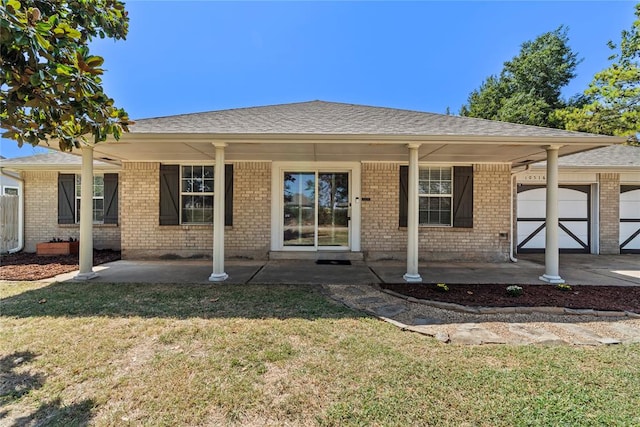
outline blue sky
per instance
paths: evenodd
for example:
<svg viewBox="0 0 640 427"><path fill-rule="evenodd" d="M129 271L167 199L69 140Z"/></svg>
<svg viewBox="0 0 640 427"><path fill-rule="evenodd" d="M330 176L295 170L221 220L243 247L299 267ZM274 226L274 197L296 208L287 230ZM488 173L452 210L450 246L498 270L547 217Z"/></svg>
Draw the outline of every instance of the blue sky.
<svg viewBox="0 0 640 427"><path fill-rule="evenodd" d="M584 61L577 68L578 77L563 91L566 98L583 91L595 73L609 65L607 41L619 42L622 29L629 29L634 18L634 1L548 1L352 2L176 2L131 1L126 3L130 18L130 30L126 41L95 40L91 51L105 58L104 84L108 94L135 119L202 111L313 100L317 99L443 113L449 108L456 113L472 91L489 75L499 73L504 62L517 55L521 44L561 25L569 26L570 45ZM0 153L6 157L31 155L35 150L30 146L19 149L14 141L1 140Z"/></svg>

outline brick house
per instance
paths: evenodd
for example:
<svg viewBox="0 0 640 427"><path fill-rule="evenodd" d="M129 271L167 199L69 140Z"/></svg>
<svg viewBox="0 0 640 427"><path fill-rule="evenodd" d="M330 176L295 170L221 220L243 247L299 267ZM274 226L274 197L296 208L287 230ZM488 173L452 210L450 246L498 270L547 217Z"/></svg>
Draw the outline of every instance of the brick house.
<svg viewBox="0 0 640 427"><path fill-rule="evenodd" d="M225 280L224 261L230 258L265 259L335 257L372 260L397 259L407 260L406 281L419 281L418 260L470 259L507 262L516 244L513 239L515 176L528 165L546 160L547 221L553 223L556 212L553 201L557 198L558 157L622 142L620 138L431 113L317 101L299 103L228 110L138 120L119 142L111 141L81 148L82 167L77 159L75 176L53 167L30 168L14 159L1 166L21 171L25 180L25 216L26 250L32 250L37 241L52 234L81 236L81 278L94 276L87 252L93 246L120 246L124 259L207 256L214 258L211 280ZM545 238L548 257L544 281L562 281L558 273L557 227L551 227ZM93 235L93 239L82 239L82 235Z"/></svg>

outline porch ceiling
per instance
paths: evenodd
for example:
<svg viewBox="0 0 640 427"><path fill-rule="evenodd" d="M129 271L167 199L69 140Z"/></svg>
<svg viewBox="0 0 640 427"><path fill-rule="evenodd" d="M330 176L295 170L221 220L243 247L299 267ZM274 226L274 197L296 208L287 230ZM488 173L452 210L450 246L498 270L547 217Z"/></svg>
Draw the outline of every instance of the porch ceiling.
<svg viewBox="0 0 640 427"><path fill-rule="evenodd" d="M173 136L166 138L158 137L142 138L138 135L125 135L122 141L100 143L95 146L94 157L99 160L112 161L192 162L213 161L215 157L214 143L226 142L225 157L227 161L397 161L401 162L408 161L407 143L421 143L418 159L422 162L445 163L511 163L514 167L547 159L545 147L549 145L560 145L560 156L581 152L617 142L610 137L606 139L591 138L587 141L559 141L555 139L522 140L516 141L507 138L477 139L455 139L419 140L366 138L328 137L311 139L307 136L296 139L291 137L262 139L258 138L225 138L200 136L200 138Z"/></svg>

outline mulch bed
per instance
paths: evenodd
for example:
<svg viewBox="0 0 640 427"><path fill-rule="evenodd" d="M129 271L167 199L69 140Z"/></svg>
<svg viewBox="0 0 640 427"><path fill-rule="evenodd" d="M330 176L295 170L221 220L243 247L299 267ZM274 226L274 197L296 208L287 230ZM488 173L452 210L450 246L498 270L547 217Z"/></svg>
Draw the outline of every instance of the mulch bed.
<svg viewBox="0 0 640 427"><path fill-rule="evenodd" d="M516 297L507 294L506 285L488 284L447 284L449 291L439 291L435 284L382 284L381 287L403 295L420 299L454 303L469 306L502 307L521 306L533 307L538 306L555 306L576 309L584 309L626 311L640 313L640 287L600 286L586 286L572 285L569 291L561 291L553 285L521 285L524 294Z"/></svg>
<svg viewBox="0 0 640 427"><path fill-rule="evenodd" d="M30 253L20 252L20 253L4 255L0 256L0 280L23 281L40 280L61 274L71 272L79 269L79 255L39 256L34 253ZM119 260L121 255L119 251L107 250L94 250L93 264L97 265L108 262Z"/></svg>

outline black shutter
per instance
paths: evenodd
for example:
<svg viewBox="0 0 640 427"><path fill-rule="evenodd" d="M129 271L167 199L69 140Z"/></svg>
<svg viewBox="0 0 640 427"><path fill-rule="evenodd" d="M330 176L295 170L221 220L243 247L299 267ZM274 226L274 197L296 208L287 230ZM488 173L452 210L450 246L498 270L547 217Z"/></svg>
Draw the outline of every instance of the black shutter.
<svg viewBox="0 0 640 427"><path fill-rule="evenodd" d="M228 163L225 167L225 226L233 226L233 165Z"/></svg>
<svg viewBox="0 0 640 427"><path fill-rule="evenodd" d="M454 167L454 175L453 179L454 183L453 206L453 227L473 228L473 167Z"/></svg>
<svg viewBox="0 0 640 427"><path fill-rule="evenodd" d="M104 224L118 224L118 174L104 174Z"/></svg>
<svg viewBox="0 0 640 427"><path fill-rule="evenodd" d="M160 165L160 172L159 181L160 189L159 225L179 225L179 190L180 186L179 177L179 165Z"/></svg>
<svg viewBox="0 0 640 427"><path fill-rule="evenodd" d="M75 224L75 174L58 174L58 224Z"/></svg>
<svg viewBox="0 0 640 427"><path fill-rule="evenodd" d="M408 166L400 166L399 183L399 227L407 227L408 219Z"/></svg>

